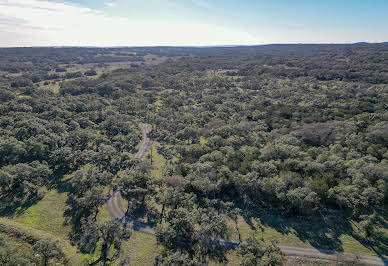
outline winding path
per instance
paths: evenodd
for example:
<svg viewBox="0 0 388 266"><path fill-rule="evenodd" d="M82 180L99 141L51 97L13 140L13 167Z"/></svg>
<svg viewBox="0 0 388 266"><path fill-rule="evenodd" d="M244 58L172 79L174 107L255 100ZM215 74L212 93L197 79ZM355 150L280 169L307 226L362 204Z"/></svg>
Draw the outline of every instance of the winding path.
<svg viewBox="0 0 388 266"><path fill-rule="evenodd" d="M363 265L372 265L381 266L388 265L388 260L384 258L370 255L360 255L344 252L337 252L337 251L308 247L303 247L283 245L278 245L283 252L288 256L318 259L332 262L335 261L341 262L348 261L353 261L357 260L357 262ZM134 230L148 234L154 235L155 231L152 225L133 219L130 217L126 216L121 203L121 196L119 191L114 192L110 190L110 197L107 203L107 208L112 218L119 220L124 223L127 222ZM143 139L139 148L134 157L140 159L143 157L150 144L150 140L148 136L148 124L142 124ZM221 240L225 245L231 248L237 247L240 243L238 240ZM125 169L120 175L120 176L125 174L132 169Z"/></svg>
<svg viewBox="0 0 388 266"><path fill-rule="evenodd" d="M111 216L112 217L123 222L126 222L130 224L134 230L150 234L155 234L155 232L151 225L135 220L130 217L126 216L122 206L121 199L121 195L119 191L113 192L111 189L110 193L110 197L107 202L107 208ZM139 149L133 158L140 159L143 157L145 152L150 144L150 140L148 136L148 124L142 124L142 128L143 138ZM131 169L127 169L120 173L120 177L128 173Z"/></svg>

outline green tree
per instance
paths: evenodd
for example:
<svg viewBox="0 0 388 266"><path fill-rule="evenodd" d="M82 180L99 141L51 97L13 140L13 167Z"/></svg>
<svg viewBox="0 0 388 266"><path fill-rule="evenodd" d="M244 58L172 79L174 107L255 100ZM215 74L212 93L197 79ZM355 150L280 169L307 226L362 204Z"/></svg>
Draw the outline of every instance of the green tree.
<svg viewBox="0 0 388 266"><path fill-rule="evenodd" d="M153 191L150 178L149 173L135 170L130 172L126 173L126 175L122 176L118 182L118 187L121 193L121 196L128 201L128 204L126 212L127 215L133 210L140 207L145 205L146 196L151 195Z"/></svg>
<svg viewBox="0 0 388 266"><path fill-rule="evenodd" d="M373 214L367 215L360 215L361 221L359 225L359 226L363 235L365 239L371 242L374 242L378 240L378 239L381 235L381 230L380 232L381 225L377 214L374 212Z"/></svg>
<svg viewBox="0 0 388 266"><path fill-rule="evenodd" d="M262 265L269 265L274 266L283 264L285 260L285 256L281 251L279 247L278 247L273 243L268 244L261 239L259 241L254 234L251 234L246 241L239 245L238 253L242 256L242 264L247 266Z"/></svg>
<svg viewBox="0 0 388 266"><path fill-rule="evenodd" d="M98 260L91 264L96 264L102 262L104 266L109 262L113 261L119 258L122 242L129 239L131 235L131 230L127 227L123 227L123 225L117 221L112 221L98 222L92 220L83 223L82 230L82 235L80 239L79 244L81 251L86 252L91 254L95 253L98 246L102 246L99 250L100 256Z"/></svg>
<svg viewBox="0 0 388 266"><path fill-rule="evenodd" d="M0 236L0 265L18 266L21 265L29 265L33 263L34 259L32 256L27 255L23 253L19 250L8 243L6 241L3 237Z"/></svg>
<svg viewBox="0 0 388 266"><path fill-rule="evenodd" d="M159 244L163 245L165 254L182 254L187 255L190 261L195 261L199 264L206 264L210 260L214 260L221 263L227 260L225 256L226 246L219 239L227 238L228 234L226 222L225 218L217 213L214 209L188 209L181 207L169 211L165 223L158 224L156 231L156 237ZM165 257L162 252L161 257Z"/></svg>
<svg viewBox="0 0 388 266"><path fill-rule="evenodd" d="M69 218L73 226L74 239L78 239L78 232L80 229L82 219L88 219L91 215L96 220L100 208L105 202L108 195L104 191L104 187L109 184L110 180L112 179L112 175L106 172L102 172L95 166L91 166L88 170L82 169L75 172L70 182L71 186L71 190L68 195L66 202L69 208L63 214Z"/></svg>
<svg viewBox="0 0 388 266"><path fill-rule="evenodd" d="M34 251L39 257L43 265L45 266L49 264L49 262L54 260L63 262L65 258L65 256L58 242L53 240L49 238L45 238L38 241L33 245L33 249Z"/></svg>

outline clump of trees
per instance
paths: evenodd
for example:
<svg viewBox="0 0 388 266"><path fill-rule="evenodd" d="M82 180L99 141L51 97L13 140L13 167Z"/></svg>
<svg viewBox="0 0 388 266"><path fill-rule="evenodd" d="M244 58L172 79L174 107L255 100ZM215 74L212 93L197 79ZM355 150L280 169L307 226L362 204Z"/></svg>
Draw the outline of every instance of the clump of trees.
<svg viewBox="0 0 388 266"><path fill-rule="evenodd" d="M226 262L225 252L226 248L225 244L220 241L228 237L228 232L225 217L219 214L213 209L199 209L178 207L169 211L165 218L165 223L159 224L156 230L156 236L158 243L164 247L163 251L156 260L156 265L161 265L176 264L185 261L191 265L195 262L205 264L212 260L220 262Z"/></svg>
<svg viewBox="0 0 388 266"><path fill-rule="evenodd" d="M4 237L0 236L0 264L3 265L27 265L31 263L33 263L33 258L32 254L28 254L22 253L15 247L11 245L13 244L8 243Z"/></svg>
<svg viewBox="0 0 388 266"><path fill-rule="evenodd" d="M266 243L263 239L259 239L253 234L248 237L246 241L241 244L238 249L238 254L242 256L242 264L247 266L252 265L269 265L273 266L278 265L282 265L285 261L285 255L276 244L272 243Z"/></svg>
<svg viewBox="0 0 388 266"><path fill-rule="evenodd" d="M96 76L97 74L97 72L93 69L89 70L88 70L84 72L84 75L87 76Z"/></svg>
<svg viewBox="0 0 388 266"><path fill-rule="evenodd" d="M54 263L54 261L58 261L64 263L66 263L65 256L61 248L57 242L49 238L45 238L47 239L42 239L36 242L33 246L33 250L37 255L37 259L41 261L41 264L45 266Z"/></svg>
<svg viewBox="0 0 388 266"><path fill-rule="evenodd" d="M0 264L3 265L45 265L43 266L50 265L59 264L64 265L68 265L68 261L63 252L62 248L58 242L53 240L49 238L43 238L34 242L31 246L29 245L21 251L19 247L14 246L4 238L0 236Z"/></svg>
<svg viewBox="0 0 388 266"><path fill-rule="evenodd" d="M120 256L122 242L129 239L131 235L131 231L128 227L124 227L120 222L116 221L112 221L98 222L89 220L88 222L83 222L82 226L82 230L81 237L79 241L79 246L81 251L86 253L95 254L96 250L99 249L98 251L100 255L96 261L92 261L94 265L100 262L104 265L108 265L108 263L117 260Z"/></svg>

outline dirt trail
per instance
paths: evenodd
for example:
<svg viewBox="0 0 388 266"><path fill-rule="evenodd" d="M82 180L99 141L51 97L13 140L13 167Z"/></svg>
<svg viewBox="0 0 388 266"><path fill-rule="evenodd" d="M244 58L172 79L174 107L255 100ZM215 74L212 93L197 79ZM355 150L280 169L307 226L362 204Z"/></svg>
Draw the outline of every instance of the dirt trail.
<svg viewBox="0 0 388 266"><path fill-rule="evenodd" d="M116 219L120 220L124 222L127 218L127 222L132 221L134 220L128 217L125 217L125 213L123 210L121 202L121 195L119 191L113 192L111 189L110 193L110 197L106 204L107 204L107 208L111 216L112 217ZM142 124L142 130L143 138L140 146L139 149L135 155L134 158L138 159L142 158L150 143L150 140L147 135L148 133L148 124ZM127 169L120 173L120 177L128 173L132 169ZM137 223L139 222L135 221L133 222Z"/></svg>
<svg viewBox="0 0 388 266"><path fill-rule="evenodd" d="M384 258L370 255L359 255L355 254L315 248L282 245L278 245L283 252L288 256L303 257L319 259L329 261L336 261L340 262L349 261L349 262L356 261L363 265L372 265L381 266L388 265L388 260ZM107 209L112 217L123 222L127 222L134 230L148 234L154 235L155 231L152 225L133 219L130 217L126 216L121 203L121 196L119 191L115 192L111 191L109 200L107 202ZM134 157L138 159L142 158L150 143L150 140L147 135L148 133L148 124L142 124L143 139L140 148ZM231 248L235 248L239 245L239 241L235 240L221 240L224 244ZM127 169L120 174L123 175L132 169Z"/></svg>

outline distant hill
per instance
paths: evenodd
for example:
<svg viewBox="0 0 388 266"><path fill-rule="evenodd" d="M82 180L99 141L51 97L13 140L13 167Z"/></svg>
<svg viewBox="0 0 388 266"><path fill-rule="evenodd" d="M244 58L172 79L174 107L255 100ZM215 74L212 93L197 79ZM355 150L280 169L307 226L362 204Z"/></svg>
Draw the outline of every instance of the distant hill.
<svg viewBox="0 0 388 266"><path fill-rule="evenodd" d="M357 42L352 44L356 45L365 44L363 45L371 44L388 44L388 42L379 42L375 43L371 42Z"/></svg>

